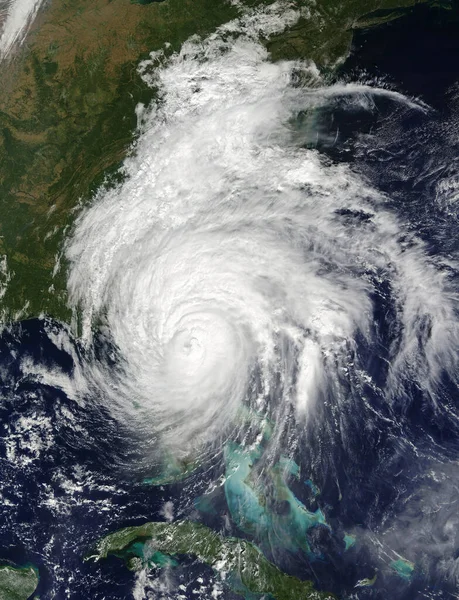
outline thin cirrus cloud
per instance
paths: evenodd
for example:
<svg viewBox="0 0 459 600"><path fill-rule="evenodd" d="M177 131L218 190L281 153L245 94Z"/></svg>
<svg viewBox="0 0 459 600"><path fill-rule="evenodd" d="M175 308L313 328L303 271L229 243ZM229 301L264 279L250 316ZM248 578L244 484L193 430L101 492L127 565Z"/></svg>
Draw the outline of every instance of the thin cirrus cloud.
<svg viewBox="0 0 459 600"><path fill-rule="evenodd" d="M44 0L13 0L2 4L4 5L0 7L0 60L8 58L16 46L20 46L23 42Z"/></svg>

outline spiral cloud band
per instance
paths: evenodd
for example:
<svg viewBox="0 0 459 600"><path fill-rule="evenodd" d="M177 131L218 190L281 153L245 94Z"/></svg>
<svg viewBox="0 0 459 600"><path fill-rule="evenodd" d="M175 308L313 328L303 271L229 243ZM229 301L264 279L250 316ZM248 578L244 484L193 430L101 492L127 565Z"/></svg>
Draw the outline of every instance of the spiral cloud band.
<svg viewBox="0 0 459 600"><path fill-rule="evenodd" d="M387 349L390 367L384 391L388 401L403 393L403 381L408 377L433 390L442 369L453 370L457 335L454 295L449 291L446 270L429 260L421 241L401 235L401 225L385 206L385 199L345 165L332 164L307 147L298 125L298 115L332 100L371 105L374 94L386 94L390 100L408 110L426 110L422 105L393 92L355 84L321 88L315 66L297 62L272 63L258 39L295 22L299 15L277 4L228 24L206 39L192 38L172 57L155 52L140 68L144 78L159 89L159 98L151 107L138 107L139 138L123 168L123 183L99 191L90 207L83 211L65 251L70 264L69 293L71 304L83 314L83 335L89 348L95 326L102 323L117 352L116 367L88 360L87 377L101 392L115 415L156 433L167 447L181 455L212 441L233 426L242 407L278 419L288 410L305 419L322 391L337 389L352 370L353 381L370 377L358 362L358 344L377 345L373 301L376 294L387 293L397 322L392 347Z"/></svg>

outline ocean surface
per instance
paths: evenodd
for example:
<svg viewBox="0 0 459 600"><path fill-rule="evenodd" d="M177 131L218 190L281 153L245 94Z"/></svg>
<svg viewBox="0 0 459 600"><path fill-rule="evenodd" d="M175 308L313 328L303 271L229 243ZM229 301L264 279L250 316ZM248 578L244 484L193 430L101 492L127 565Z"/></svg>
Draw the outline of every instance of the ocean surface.
<svg viewBox="0 0 459 600"><path fill-rule="evenodd" d="M258 543L280 568L342 598L450 599L459 587L459 397L457 385L459 259L459 42L457 13L437 8L419 7L398 21L356 34L352 52L333 82L319 81L308 66L309 86L298 85L290 75L299 65L271 65L256 38L253 23L268 32L295 18L270 12L233 25L242 34L231 40L231 27L201 44L192 40L171 63L156 55L142 69L164 91L163 104L139 112L140 138L120 188L103 190L80 218L65 250L71 263L70 298L85 314L80 340L67 327L47 319L28 320L5 328L0 338L0 533L0 558L40 568L39 598L210 598L236 598L211 569L185 559L175 571L131 574L120 560L84 561L98 539L110 531L151 520L189 518ZM257 418L274 423L263 465L286 455L300 465L301 477L287 480L289 488L311 513L320 509L326 522L308 530L309 553L266 544L263 531L244 532L240 513L230 511L221 483L226 470L222 446L257 434ZM164 469L164 457L197 455L201 466L180 481L158 485L146 482ZM200 510L198 500L212 488L212 510ZM250 429L239 415L242 405L250 416Z"/></svg>

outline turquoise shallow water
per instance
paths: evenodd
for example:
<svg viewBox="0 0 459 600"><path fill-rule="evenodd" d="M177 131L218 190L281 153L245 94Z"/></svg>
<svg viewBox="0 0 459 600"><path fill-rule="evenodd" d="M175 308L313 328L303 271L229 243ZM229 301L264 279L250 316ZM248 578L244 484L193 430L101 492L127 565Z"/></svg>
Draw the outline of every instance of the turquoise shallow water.
<svg viewBox="0 0 459 600"><path fill-rule="evenodd" d="M275 464L267 469L263 475L257 475L255 470L262 454L261 448L246 450L236 443L228 443L224 450L226 473L224 487L226 500L232 519L243 532L256 536L261 547L271 553L273 546L279 551L287 550L293 552L303 551L311 558L315 557L308 541L308 531L319 525L327 526L324 514L319 508L311 512L294 494L288 486L288 477L300 477L300 467L291 459L283 457Z"/></svg>
<svg viewBox="0 0 459 600"><path fill-rule="evenodd" d="M457 490L459 443L457 420L459 405L457 386L441 372L434 404L428 400L429 390L409 381L391 405L382 394L388 371L387 349L398 344L401 325L392 301L393 289L386 271L370 274L363 269L354 275L379 279L373 296L374 310L370 344L357 340L358 359L373 379L356 386L352 367L345 373L342 396L333 392L319 397L318 409L300 433L304 439L293 448L283 439L282 454L267 457L271 432L252 444L238 439L224 445L223 457L187 469L170 461L159 475L144 458L148 442L105 411L99 397L71 399L58 382L79 372L79 346L71 339L65 349L55 343L65 333L61 325L32 320L2 334L0 346L1 429L0 442L0 475L4 500L1 507L2 557L38 565L40 573L39 595L42 599L66 598L68 586L75 598L127 600L138 581L117 559L97 564L82 561L94 541L109 531L150 520L185 517L210 522L217 531L253 539L287 572L310 578L344 598L411 600L421 598L448 600L457 590L458 539ZM426 94L439 109L428 114L409 113L379 100L373 113L346 113L346 101L327 109L332 124L325 139L336 143L333 151L319 143L317 151L347 161L387 195L387 206L405 225L399 242L408 252L415 234L424 239L431 260L453 259L458 254L458 190L457 92L442 88L440 79L456 81L458 60L451 43L443 53L438 29L428 36L433 20L408 36L411 48ZM151 562L166 568L152 571L152 585L165 585L167 573L176 597L209 599L214 585L212 570L152 552ZM401 91L423 95L422 86L410 89L411 72L403 73L400 50L384 56L386 72L393 72ZM356 229L374 226L369 212L344 210L334 215ZM435 330L425 321L416 342L420 361ZM389 38L394 49L404 47L409 30L400 25ZM441 267L457 293L459 280L452 261ZM111 351L101 340L96 359L112 367ZM434 60L421 62L423 48L435 45ZM379 54L368 33L362 33L369 55ZM46 368L59 377L44 382L40 375ZM220 597L233 600L232 591L225 590ZM344 121L347 126L336 136L336 127ZM150 597L157 598L160 591L149 588Z"/></svg>

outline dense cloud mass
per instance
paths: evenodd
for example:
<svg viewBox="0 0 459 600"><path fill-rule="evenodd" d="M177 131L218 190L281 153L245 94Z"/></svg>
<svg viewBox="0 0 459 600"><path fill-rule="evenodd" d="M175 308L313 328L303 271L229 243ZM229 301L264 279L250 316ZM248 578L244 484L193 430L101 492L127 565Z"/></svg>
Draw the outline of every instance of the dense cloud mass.
<svg viewBox="0 0 459 600"><path fill-rule="evenodd" d="M369 377L358 360L358 344L378 346L378 331L374 324L374 297L387 295L395 318L389 347L384 348L389 366L383 390L388 402L403 395L407 378L432 392L443 368L454 373L458 331L455 314L456 296L449 288L446 271L427 256L423 244L413 236L402 235L401 225L385 207L385 199L345 165L334 165L306 146L307 132L302 131L297 117L336 97L348 105L371 105L373 95L383 95L413 111L427 108L394 92L352 84L322 88L314 66L297 62L271 63L258 38L294 22L298 15L275 4L271 9L228 24L206 39L192 38L172 57L157 53L141 65L143 76L159 89L159 99L151 108L138 107L140 135L132 155L124 164L124 181L115 187L98 193L91 206L82 213L66 250L70 265L69 291L72 304L82 309L85 341L91 345L93 325L103 322L119 358L114 368L95 361L86 367L87 378L100 388L115 414L160 435L163 444L183 455L223 434L238 421L238 412L245 404L255 413L275 415L277 422L293 407L298 418L307 417L320 391L338 389L343 379L366 382Z"/></svg>
<svg viewBox="0 0 459 600"><path fill-rule="evenodd" d="M27 225L30 205L19 204L20 247L43 234L43 250L56 253L50 288L43 278L53 265L39 252L32 262L13 252L14 231L4 222L6 256L0 256L0 394L0 448L2 564L34 565L40 574L36 593L42 598L159 599L258 597L271 578L345 599L446 600L456 596L459 585L459 397L458 393L459 189L459 108L454 11L420 4L393 21L353 33L352 51L343 63L321 71L309 60L273 61L267 48L286 55L313 46L307 30L325 23L320 35L329 44L328 19L339 21L319 3L299 8L283 1L249 7L231 0L239 17L205 37L192 36L181 48L167 44L137 65L144 82L137 97L155 97L149 106L137 105L135 140L122 164L89 199L84 198L61 230L63 212L94 169L75 172L67 189L70 196ZM81 145L41 144L36 128L50 123L27 117L23 129L11 122L13 177L33 186L44 177L40 165L87 152L91 164L106 151L101 169L119 145L82 134L82 118L96 137L99 128L122 139L110 126L127 104L129 64L116 91L117 68L76 77L67 99L57 93L75 119L66 136L81 136ZM44 39L45 15L37 40L48 45L44 87L61 90L92 61L90 47L75 56L75 70L59 67L77 28L99 9L69 4L50 14L62 45ZM207 5L192 7L183 22L181 9L167 4L137 7L114 2L102 7L97 16L112 25L128 14L128 44L143 37L147 10L153 31L178 39L197 24ZM6 68L27 66L13 57L42 0L9 0L0 11L0 58ZM9 323L10 304L28 276L35 295ZM50 315L22 319L35 311L35 301L58 308L68 300L65 324ZM100 68L125 59L122 43L101 48ZM35 166L32 179L22 168L21 147ZM96 19L87 34L96 40L101 22ZM40 69L38 46L31 40L34 65ZM435 48L435 61L427 61L425 49ZM115 544L108 559L107 533ZM187 541L174 546L179 529ZM59 288L67 275L68 296ZM263 570L264 558L278 569ZM206 23L227 14L219 9Z"/></svg>

